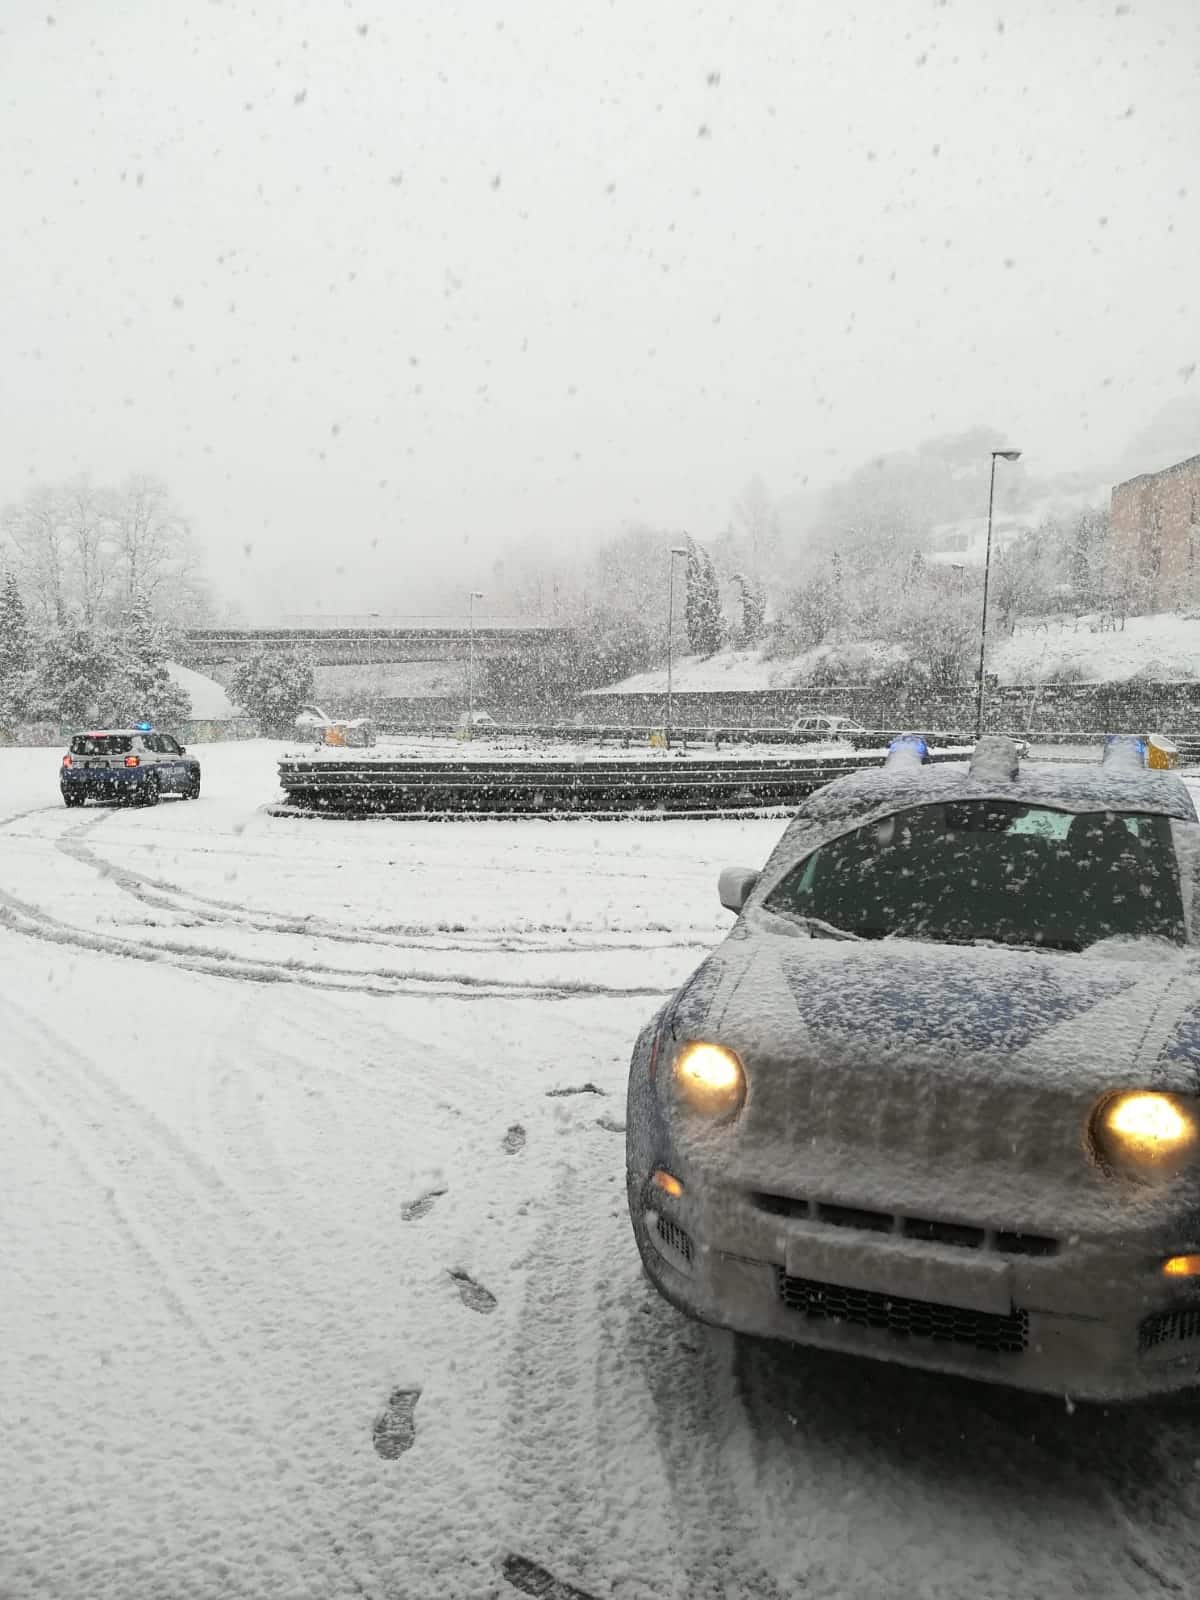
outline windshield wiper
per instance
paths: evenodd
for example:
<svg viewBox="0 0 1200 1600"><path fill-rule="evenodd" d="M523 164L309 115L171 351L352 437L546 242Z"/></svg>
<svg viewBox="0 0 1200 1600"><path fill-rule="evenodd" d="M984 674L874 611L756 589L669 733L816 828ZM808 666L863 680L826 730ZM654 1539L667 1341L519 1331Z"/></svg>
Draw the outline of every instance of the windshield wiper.
<svg viewBox="0 0 1200 1600"><path fill-rule="evenodd" d="M821 937L844 941L863 942L864 935L840 928L821 919L801 914L791 914L793 920L809 930L813 937Z"/></svg>

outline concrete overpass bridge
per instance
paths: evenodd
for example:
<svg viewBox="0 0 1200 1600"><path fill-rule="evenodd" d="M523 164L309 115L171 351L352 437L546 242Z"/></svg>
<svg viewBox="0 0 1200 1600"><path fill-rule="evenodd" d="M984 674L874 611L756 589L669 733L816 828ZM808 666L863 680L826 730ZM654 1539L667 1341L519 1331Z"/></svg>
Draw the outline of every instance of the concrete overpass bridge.
<svg viewBox="0 0 1200 1600"><path fill-rule="evenodd" d="M262 651L302 651L318 666L388 666L407 663L466 661L473 645L476 659L519 655L569 642L571 630L502 619L484 618L472 627L460 618L412 619L390 625L333 618L325 622L261 627L211 627L186 630L180 663L223 681L236 665Z"/></svg>

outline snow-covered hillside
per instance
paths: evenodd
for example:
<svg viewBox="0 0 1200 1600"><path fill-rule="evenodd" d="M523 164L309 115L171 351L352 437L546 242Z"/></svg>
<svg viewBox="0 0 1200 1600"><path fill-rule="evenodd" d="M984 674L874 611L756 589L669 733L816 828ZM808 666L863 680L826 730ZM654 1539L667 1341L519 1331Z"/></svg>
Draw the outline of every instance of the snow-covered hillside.
<svg viewBox="0 0 1200 1600"><path fill-rule="evenodd" d="M1022 622L1013 636L995 639L989 645L988 667L1004 682L1025 683L1056 680L1064 668L1070 681L1122 681L1138 676L1159 681L1200 680L1200 617L1170 613L1128 618L1121 629L1097 615ZM822 659L834 654L841 663L855 663L855 675L845 681L868 681L884 663L904 660L900 647L879 641L864 641L853 645L821 646L792 657L769 658L753 650L724 650L712 656L681 656L673 664L673 684L676 692L776 689L802 685ZM603 693L664 693L667 685L664 667L631 676Z"/></svg>

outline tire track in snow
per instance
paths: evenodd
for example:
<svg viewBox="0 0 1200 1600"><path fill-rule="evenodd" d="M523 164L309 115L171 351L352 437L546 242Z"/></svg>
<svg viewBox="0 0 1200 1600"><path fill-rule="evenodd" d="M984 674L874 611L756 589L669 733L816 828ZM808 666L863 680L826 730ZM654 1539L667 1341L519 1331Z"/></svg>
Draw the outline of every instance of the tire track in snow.
<svg viewBox="0 0 1200 1600"><path fill-rule="evenodd" d="M280 962L164 939L153 943L126 936L82 929L0 889L0 926L30 938L89 951L171 966L184 970L241 982L293 984L309 988L384 998L400 995L427 996L459 1000L522 998L549 1000L596 997L613 998L658 998L664 992L662 987L620 987L582 981L554 982L494 979L464 973L435 974L413 970L369 969L365 971L296 960Z"/></svg>
<svg viewBox="0 0 1200 1600"><path fill-rule="evenodd" d="M257 1438L279 1474L278 1419L263 1397L258 1347L250 1349L248 1363L238 1363L235 1353L248 1342L243 1311L222 1315L233 1255L240 1248L244 1276L261 1289L260 1250L246 1245L246 1227L258 1220L236 1193L149 1110L91 1062L89 1071L80 1055L33 1016L6 1003L6 1032L26 1035L25 1059L54 1077L57 1094L51 1103L1 1061L0 1071L43 1121L57 1129L81 1173L102 1193L120 1231L149 1271L164 1299L222 1374L222 1384L236 1388L245 1415L255 1420ZM320 1318L337 1315L321 1305L322 1291L304 1279L301 1259L274 1230L257 1228L265 1248L291 1256L287 1275L277 1272L272 1287L271 1312L290 1327L303 1327L317 1342L330 1331ZM344 1547L326 1519L303 1471L286 1472L285 1509L276 1509L290 1524L295 1549L304 1548L306 1529L316 1529L356 1594L370 1600L371 1591L349 1567ZM101 1158L112 1171L130 1154L136 1159L137 1187L144 1192L142 1217L128 1204L133 1185L122 1201L86 1146L97 1146L97 1133L110 1142ZM82 1124L80 1107L61 1092L65 1084L88 1097L99 1118ZM213 1200L224 1204L234 1228L224 1228L217 1249L212 1232ZM186 1276L172 1262L162 1244L165 1224L177 1232L175 1255L187 1259ZM291 1295L286 1320L279 1304L280 1285L286 1281ZM179 1185L182 1170L192 1181Z"/></svg>
<svg viewBox="0 0 1200 1600"><path fill-rule="evenodd" d="M1171 1570L1200 1571L1200 1543L1194 1530L1198 1498L1186 1473L1176 1470L1174 1487L1190 1494L1190 1506L1176 1513L1163 1550L1150 1550L1113 1499L1114 1478L1128 1475L1135 1484L1148 1464L1146 1441L1162 1428L1140 1407L1066 1409L1059 1400L801 1347L740 1338L736 1343L735 1373L748 1433L747 1465L769 1521L793 1528L805 1560L786 1575L812 1593L889 1599L896 1592L918 1592L929 1600L1042 1600L1050 1594L1085 1593L1097 1600L1126 1600L1170 1592ZM1200 1449L1200 1433L1181 1429L1160 1447L1156 1470L1146 1472L1142 1493L1162 1521L1161 1490L1171 1482L1162 1469L1172 1455L1190 1465ZM1146 1561L1158 1565L1161 1574L1148 1586Z"/></svg>
<svg viewBox="0 0 1200 1600"><path fill-rule="evenodd" d="M111 812L85 822L53 839L57 850L93 871L142 904L188 919L220 925L234 924L260 932L357 945L371 944L387 948L436 950L441 952L583 954L612 950L618 953L711 948L711 930L693 929L697 937L650 941L631 939L620 932L581 928L591 939L551 942L547 935L568 933L566 925L548 924L529 930L498 928L470 934L465 930L454 930L461 936L447 939L447 930L414 925L406 929L358 929L323 918L294 916L207 895L120 866L95 851L85 837L111 819Z"/></svg>
<svg viewBox="0 0 1200 1600"><path fill-rule="evenodd" d="M604 1144L592 1170L565 1169L548 1205L549 1216L529 1257L522 1325L513 1341L509 1372L508 1479L513 1491L511 1557L601 1600L723 1600L735 1594L782 1600L754 1550L755 1525L721 1462L726 1409L736 1403L727 1342L682 1344L671 1339L670 1314L643 1282L624 1209L624 1191L612 1169L600 1163Z"/></svg>
<svg viewBox="0 0 1200 1600"><path fill-rule="evenodd" d="M1086 1593L1095 1600L1141 1600L1191 1592L1200 1564L1200 1405L1066 1409L1061 1401L705 1328L678 1315L640 1278L623 1202L607 1173L581 1168L560 1181L529 1263L525 1309L510 1368L509 1474L515 1495L510 1553L603 1600L612 1595L671 1600L750 1594L765 1600L802 1593L814 1600L890 1600L899 1592L925 1600L1043 1600L1052 1593Z"/></svg>

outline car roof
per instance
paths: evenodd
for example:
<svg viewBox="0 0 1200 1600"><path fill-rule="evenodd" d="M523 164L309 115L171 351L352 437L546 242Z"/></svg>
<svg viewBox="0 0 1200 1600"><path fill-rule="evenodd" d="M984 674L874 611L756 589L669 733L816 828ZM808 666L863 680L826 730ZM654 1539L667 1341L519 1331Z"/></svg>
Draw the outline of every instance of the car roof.
<svg viewBox="0 0 1200 1600"><path fill-rule="evenodd" d="M1022 762L1015 777L1005 782L994 775L977 776L966 761L921 765L915 762L864 769L833 781L812 795L801 811L810 817L900 808L952 799L1000 799L1070 811L1127 810L1160 814L1195 823L1198 819L1192 797L1182 780L1172 773L1094 763Z"/></svg>
<svg viewBox="0 0 1200 1600"><path fill-rule="evenodd" d="M863 769L828 783L807 798L779 840L760 874L760 892L765 894L788 871L820 845L871 820L902 809L952 800L1000 800L1081 813L1120 809L1157 814L1195 825L1198 819L1191 795L1182 781L1170 772L1087 763L1024 763L1010 781L991 773L972 773L969 762L922 764L915 759Z"/></svg>
<svg viewBox="0 0 1200 1600"><path fill-rule="evenodd" d="M72 734L71 738L132 737L143 735L149 732L156 732L161 731L156 729L128 728L105 728L101 729L94 729L80 730Z"/></svg>

